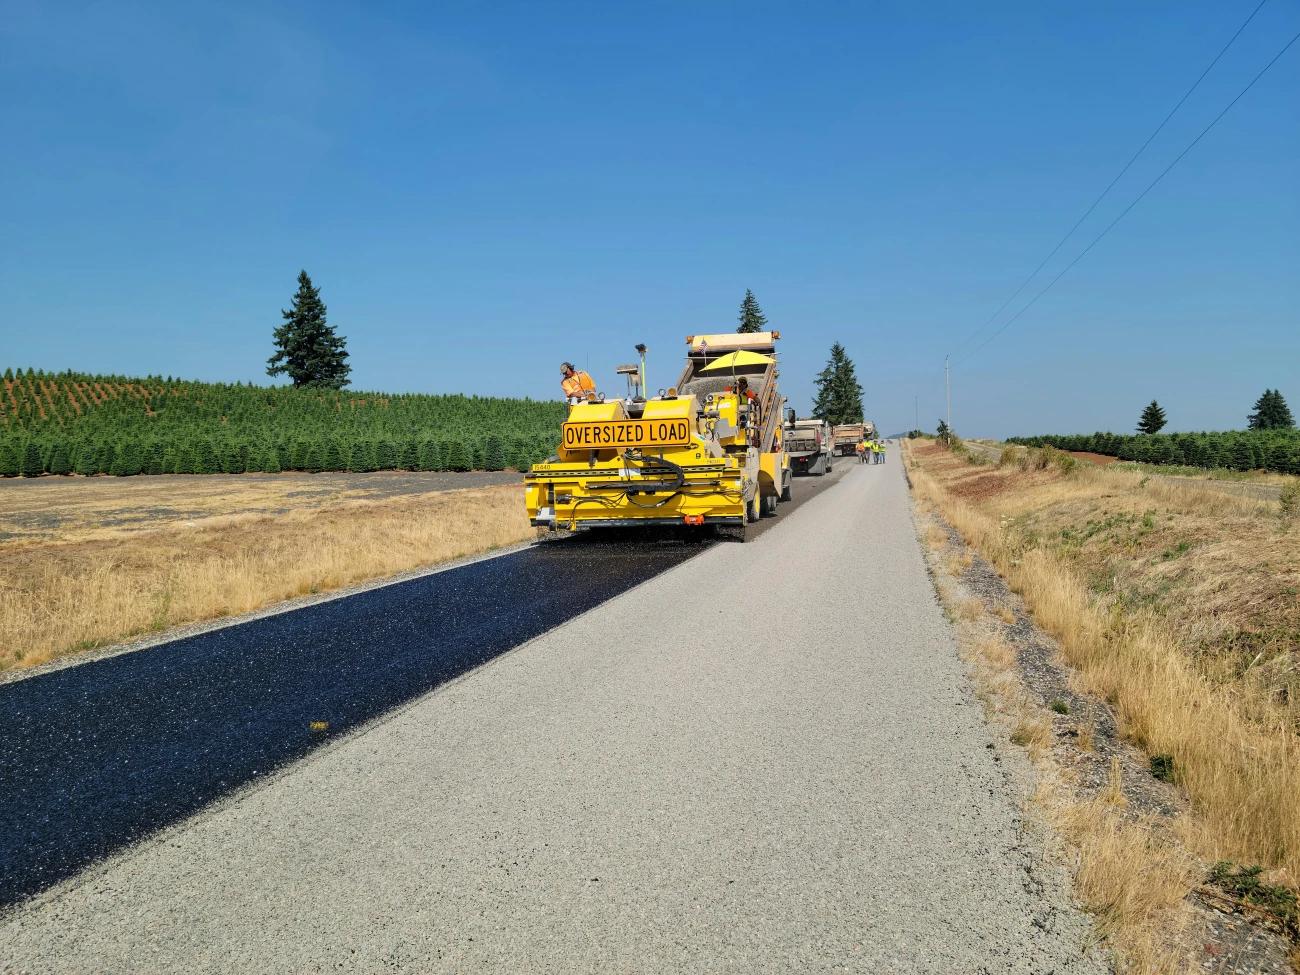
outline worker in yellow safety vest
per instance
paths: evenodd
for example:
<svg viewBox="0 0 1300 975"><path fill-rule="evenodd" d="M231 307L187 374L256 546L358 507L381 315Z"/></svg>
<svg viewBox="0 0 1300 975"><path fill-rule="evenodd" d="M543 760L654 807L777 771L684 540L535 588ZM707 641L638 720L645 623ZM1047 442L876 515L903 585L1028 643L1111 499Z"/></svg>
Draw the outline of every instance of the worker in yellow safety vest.
<svg viewBox="0 0 1300 975"><path fill-rule="evenodd" d="M874 462L880 464L885 463L885 443L881 440L877 439L873 440Z"/></svg>
<svg viewBox="0 0 1300 975"><path fill-rule="evenodd" d="M561 370L562 374L562 388L566 401L572 404L586 399L588 392L594 392L596 387L592 377L585 371L576 370L572 362L562 362Z"/></svg>

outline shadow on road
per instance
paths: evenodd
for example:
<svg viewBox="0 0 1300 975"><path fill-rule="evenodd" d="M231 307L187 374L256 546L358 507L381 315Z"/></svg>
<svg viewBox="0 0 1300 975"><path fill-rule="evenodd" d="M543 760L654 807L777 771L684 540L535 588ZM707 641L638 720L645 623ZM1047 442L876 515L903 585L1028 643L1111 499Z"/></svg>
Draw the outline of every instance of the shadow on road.
<svg viewBox="0 0 1300 975"><path fill-rule="evenodd" d="M218 798L306 754L325 740L410 701L702 551L713 539L662 532L649 535L591 534L538 546L439 573L0 686L0 906L15 903L154 831L191 815ZM324 734L309 727L319 721L329 722Z"/></svg>

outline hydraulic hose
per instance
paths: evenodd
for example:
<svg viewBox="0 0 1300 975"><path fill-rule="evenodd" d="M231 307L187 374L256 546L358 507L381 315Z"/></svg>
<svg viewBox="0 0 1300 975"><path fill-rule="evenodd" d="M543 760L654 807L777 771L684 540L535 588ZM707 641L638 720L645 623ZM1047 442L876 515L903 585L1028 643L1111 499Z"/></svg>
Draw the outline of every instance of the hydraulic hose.
<svg viewBox="0 0 1300 975"><path fill-rule="evenodd" d="M624 459L633 462L648 466L652 464L661 465L670 469L676 478L676 482L670 486L666 485L661 488L656 488L656 493L660 490L666 490L676 494L686 482L686 476L683 468L676 464L663 458L648 458L641 454L636 454L630 449L623 454Z"/></svg>

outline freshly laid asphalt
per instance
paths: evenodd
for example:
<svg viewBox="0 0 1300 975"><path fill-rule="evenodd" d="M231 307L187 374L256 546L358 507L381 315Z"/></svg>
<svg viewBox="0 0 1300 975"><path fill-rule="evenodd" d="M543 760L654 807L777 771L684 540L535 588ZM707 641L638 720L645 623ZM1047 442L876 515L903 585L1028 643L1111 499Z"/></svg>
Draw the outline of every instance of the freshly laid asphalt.
<svg viewBox="0 0 1300 975"><path fill-rule="evenodd" d="M542 545L378 589L0 686L0 908L72 875L97 859L203 808L210 802L312 751L329 738L385 713L701 552L712 537L697 533L591 534ZM799 479L796 503L781 508L788 513L833 482L832 478ZM316 721L328 722L325 736L309 727ZM757 536L772 522L750 528Z"/></svg>
<svg viewBox="0 0 1300 975"><path fill-rule="evenodd" d="M0 919L0 972L609 972L1097 972L1086 921L1071 905L1064 879L1029 843L924 568L899 465L839 469L831 479L796 484L804 496L747 545L591 541L543 546L364 594L0 687L0 886L18 893ZM306 726L328 719L324 748Z"/></svg>

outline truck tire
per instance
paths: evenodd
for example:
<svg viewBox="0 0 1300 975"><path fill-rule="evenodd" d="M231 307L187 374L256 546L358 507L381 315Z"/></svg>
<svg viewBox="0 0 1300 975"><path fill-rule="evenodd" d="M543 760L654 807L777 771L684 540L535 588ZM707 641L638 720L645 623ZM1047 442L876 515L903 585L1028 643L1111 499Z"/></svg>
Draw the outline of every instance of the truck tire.
<svg viewBox="0 0 1300 975"><path fill-rule="evenodd" d="M770 496L765 496L761 499L760 512L763 517L775 517L777 513L777 498L774 494Z"/></svg>
<svg viewBox="0 0 1300 975"><path fill-rule="evenodd" d="M784 502L788 502L792 500L792 478L788 478L783 488L779 499Z"/></svg>

